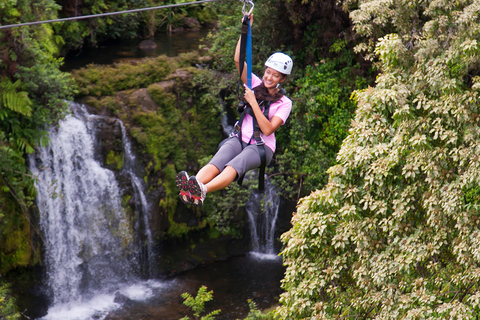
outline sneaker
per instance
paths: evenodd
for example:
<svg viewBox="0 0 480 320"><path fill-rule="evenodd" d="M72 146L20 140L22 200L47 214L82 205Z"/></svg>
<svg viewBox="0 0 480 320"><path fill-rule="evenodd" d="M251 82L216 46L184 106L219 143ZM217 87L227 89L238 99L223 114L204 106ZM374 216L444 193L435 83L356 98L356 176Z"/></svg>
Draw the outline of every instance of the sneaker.
<svg viewBox="0 0 480 320"><path fill-rule="evenodd" d="M176 180L176 185L180 192L179 196L182 202L186 204L191 204L192 202L191 194L190 194L188 186L189 182L189 177L187 173L188 172L182 171L177 175Z"/></svg>
<svg viewBox="0 0 480 320"><path fill-rule="evenodd" d="M205 199L207 193L207 189L205 185L201 182L197 180L195 176L191 176L188 181L188 186L191 197L191 200L194 205L198 206L202 206Z"/></svg>

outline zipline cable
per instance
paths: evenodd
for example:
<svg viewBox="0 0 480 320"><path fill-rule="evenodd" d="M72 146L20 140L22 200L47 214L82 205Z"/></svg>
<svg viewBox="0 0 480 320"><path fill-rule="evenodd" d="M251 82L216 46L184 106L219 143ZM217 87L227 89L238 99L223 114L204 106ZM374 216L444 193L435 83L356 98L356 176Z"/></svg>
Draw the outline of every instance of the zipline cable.
<svg viewBox="0 0 480 320"><path fill-rule="evenodd" d="M114 12L105 13L80 16L56 19L40 21L29 22L16 24L6 25L0 26L0 29L4 29L9 28L24 26L36 25L48 23L66 21L77 20L108 16L129 13L133 13L152 10L159 9L176 7L190 5L195 4L199 4L209 2L220 1L222 0L201 0L192 2L176 4L164 5L160 6L143 8Z"/></svg>

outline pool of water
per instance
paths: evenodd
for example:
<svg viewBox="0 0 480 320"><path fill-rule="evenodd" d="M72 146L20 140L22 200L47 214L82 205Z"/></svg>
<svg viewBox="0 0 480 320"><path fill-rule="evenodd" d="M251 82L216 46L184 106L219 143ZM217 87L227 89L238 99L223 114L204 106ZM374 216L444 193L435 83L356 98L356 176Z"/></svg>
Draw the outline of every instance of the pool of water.
<svg viewBox="0 0 480 320"><path fill-rule="evenodd" d="M128 299L125 303L116 302L114 293L93 295L89 300L69 303L68 305L58 305L48 310L48 314L39 319L52 320L86 320L103 319L110 320L153 319L176 320L188 316L193 319L193 313L183 303L182 293L187 292L195 297L199 288L203 285L207 287L208 291L213 290L213 300L205 304L205 314L221 308L221 313L214 319L223 320L243 319L249 314L248 299L254 301L259 309L264 310L278 305L278 298L281 293L280 283L285 270L280 257L274 255L248 254L244 256L233 257L225 261L219 261L203 265L168 279L159 279L143 281L127 285L119 286L118 292Z"/></svg>
<svg viewBox="0 0 480 320"><path fill-rule="evenodd" d="M243 319L248 315L249 309L247 300L251 299L256 303L259 309L265 309L277 305L279 296L281 292L280 283L284 273L281 258L262 257L248 255L241 257L236 257L231 259L202 266L178 276L173 279L163 282L163 286L149 299L132 303L109 314L105 319L116 320L139 319L179 319L187 315L193 319L193 315L183 303L182 293L187 292L194 296L202 285L207 286L208 290L213 290L213 300L205 304L207 313L220 308L221 312L215 319L222 320Z"/></svg>
<svg viewBox="0 0 480 320"><path fill-rule="evenodd" d="M157 34L152 40L158 46L154 49L143 50L138 47L142 39L138 39L127 41L113 41L107 44L100 45L98 48L90 48L67 54L64 60L63 71L68 71L84 67L89 64L97 64L106 65L118 62L140 59L146 57L153 57L161 55L166 55L172 57L177 56L181 53L190 52L197 49L203 38L205 38L210 31L209 29L201 29L198 31L192 31L169 34L165 33Z"/></svg>

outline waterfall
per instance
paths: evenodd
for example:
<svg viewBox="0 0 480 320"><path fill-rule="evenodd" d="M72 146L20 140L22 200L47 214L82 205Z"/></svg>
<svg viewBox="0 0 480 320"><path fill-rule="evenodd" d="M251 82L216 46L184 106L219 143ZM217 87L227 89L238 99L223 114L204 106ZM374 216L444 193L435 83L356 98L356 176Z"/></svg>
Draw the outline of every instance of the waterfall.
<svg viewBox="0 0 480 320"><path fill-rule="evenodd" d="M143 182L135 172L135 157L131 150L131 147L124 124L119 120L118 120L120 124L122 133L122 141L124 149L124 165L123 169L129 176L134 189L135 197L140 199L141 207L141 215L143 218L143 229L146 235L147 245L146 250L143 250L143 260L147 267L147 275L151 275L153 266L150 262L151 261L150 256L153 252L153 239L151 231L149 227L150 226L149 215L149 206L144 191L145 187ZM135 230L143 230L139 224L139 221L137 221Z"/></svg>
<svg viewBox="0 0 480 320"><path fill-rule="evenodd" d="M250 233L252 249L252 253L263 255L266 257L276 257L275 246L275 230L278 213L280 198L277 192L277 188L267 179L265 179L265 189L263 193L256 190L252 193L249 200L246 205L246 209L249 219Z"/></svg>
<svg viewBox="0 0 480 320"><path fill-rule="evenodd" d="M136 234L145 234L145 240L141 237L137 237L137 247L141 249L140 263L144 270L142 270L144 275L147 276L151 275L152 263L150 258L153 248L153 237L150 229L149 214L149 207L144 190L145 190L145 184L139 177L135 171L135 166L136 160L132 150L130 142L124 125L122 121L118 119L113 119L121 128L123 155L123 164L121 173L130 180L133 191L133 197L141 206L135 210L137 218L134 227ZM89 114L84 106L72 103L74 112L77 118L83 119L89 131L93 136L98 126L97 121L104 121L107 117ZM146 240L147 246L144 248L143 244Z"/></svg>
<svg viewBox="0 0 480 320"><path fill-rule="evenodd" d="M105 312L114 305L112 294L129 284L138 283L138 276L141 265L138 257L141 250L135 240L138 225L133 225L134 220L122 206L121 191L115 176L111 170L102 167L95 158L95 125L102 117L89 115L83 106L72 103L71 107L74 112L61 121L59 127L49 130L50 142L48 146L39 148L38 152L30 157L30 169L37 178L37 203L40 214L40 224L45 240L45 261L49 286L53 294L53 309L59 306L67 305L66 309L71 310L73 302L77 307L80 303L93 304L89 300L109 305L93 307L91 318L100 318L98 310L103 308ZM139 197L143 213L146 237L151 244L151 234L148 227L148 206L141 181L134 173L134 158L122 123L122 130L124 154L124 171L130 176L134 191L134 196ZM87 319L75 315L65 315L63 310L57 317L50 316L50 311L46 319L64 318ZM108 303L98 297L108 295Z"/></svg>

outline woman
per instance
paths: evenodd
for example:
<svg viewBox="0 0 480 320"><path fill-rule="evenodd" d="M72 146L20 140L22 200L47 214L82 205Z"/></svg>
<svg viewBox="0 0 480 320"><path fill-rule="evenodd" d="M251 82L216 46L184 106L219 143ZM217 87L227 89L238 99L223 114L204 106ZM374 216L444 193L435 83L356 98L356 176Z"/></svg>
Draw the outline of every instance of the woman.
<svg viewBox="0 0 480 320"><path fill-rule="evenodd" d="M253 116L246 114L241 125L241 141L237 134L224 142L209 163L205 166L194 176L189 177L184 170L177 175L176 184L180 192L180 198L184 203L202 206L207 194L225 188L248 171L260 167L261 163L260 154L253 138ZM245 100L251 107L261 131L261 136L265 144L266 164L270 162L276 147L276 141L274 133L288 118L293 104L290 99L282 94L279 87L291 72L293 65L292 59L286 54L278 52L270 56L265 63L264 75L262 79L252 74L252 90L245 86ZM234 58L238 70L240 70L240 38L236 47ZM268 120L264 115L259 105L269 101ZM247 68L245 62L241 78L246 85L247 81ZM254 17L250 16L251 25Z"/></svg>

